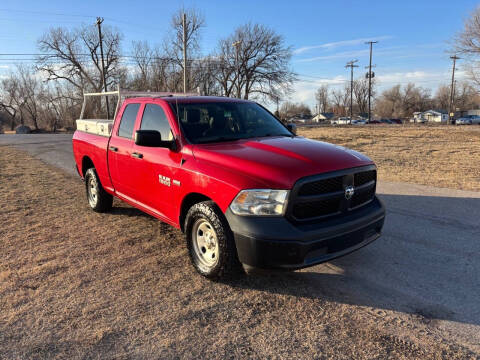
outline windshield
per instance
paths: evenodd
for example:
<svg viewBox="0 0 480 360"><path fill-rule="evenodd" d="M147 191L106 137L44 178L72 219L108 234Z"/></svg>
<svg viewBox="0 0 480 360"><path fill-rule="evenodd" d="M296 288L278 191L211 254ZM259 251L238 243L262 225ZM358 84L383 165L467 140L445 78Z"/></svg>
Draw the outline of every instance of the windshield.
<svg viewBox="0 0 480 360"><path fill-rule="evenodd" d="M211 102L207 103L180 103L172 107L177 107L179 120L186 137L192 143L196 144L229 141L248 138L274 136L294 136L279 121L263 108L257 104L253 103L229 102Z"/></svg>

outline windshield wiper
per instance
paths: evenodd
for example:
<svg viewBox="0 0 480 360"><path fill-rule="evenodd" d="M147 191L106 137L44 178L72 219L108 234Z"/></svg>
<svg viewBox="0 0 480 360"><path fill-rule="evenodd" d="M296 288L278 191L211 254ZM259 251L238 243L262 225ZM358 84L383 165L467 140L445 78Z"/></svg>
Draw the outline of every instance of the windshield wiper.
<svg viewBox="0 0 480 360"><path fill-rule="evenodd" d="M267 133L269 134L259 135L254 137L275 137L277 136L282 137L294 137L290 134L273 134Z"/></svg>
<svg viewBox="0 0 480 360"><path fill-rule="evenodd" d="M243 139L245 138L239 137L233 137L219 136L221 137L217 137L209 139L202 140L198 141L198 144L202 144L209 143L219 142L234 141Z"/></svg>

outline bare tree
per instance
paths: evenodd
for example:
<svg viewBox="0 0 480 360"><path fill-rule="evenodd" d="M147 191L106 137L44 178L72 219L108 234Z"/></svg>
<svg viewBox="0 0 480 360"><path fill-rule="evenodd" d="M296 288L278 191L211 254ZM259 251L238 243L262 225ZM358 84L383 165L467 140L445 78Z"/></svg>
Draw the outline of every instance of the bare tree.
<svg viewBox="0 0 480 360"><path fill-rule="evenodd" d="M479 96L477 91L467 82L463 81L456 84L455 95L454 103L455 107L461 110L468 110L473 108L477 108L479 103Z"/></svg>
<svg viewBox="0 0 480 360"><path fill-rule="evenodd" d="M345 85L345 87L340 89L336 89L332 91L332 95L333 111L334 112L336 116L344 116L347 114L347 110L349 106L350 100L350 87L349 85Z"/></svg>
<svg viewBox="0 0 480 360"><path fill-rule="evenodd" d="M319 113L323 113L328 112L329 104L329 95L330 97L328 85L321 85L317 90L315 94L315 98L318 106L318 109Z"/></svg>
<svg viewBox="0 0 480 360"><path fill-rule="evenodd" d="M132 43L133 61L135 65L136 70L133 75L131 80L131 84L133 88L137 89L142 90L150 89L152 74L152 64L154 60L154 51L146 41L134 41Z"/></svg>
<svg viewBox="0 0 480 360"><path fill-rule="evenodd" d="M218 80L218 70L219 72L218 62L211 56L204 58L199 60L193 63L192 72L192 83L194 84L194 88L198 88L201 94L206 95L215 95L217 96L222 94L222 88Z"/></svg>
<svg viewBox="0 0 480 360"><path fill-rule="evenodd" d="M302 103L295 103L287 101L280 106L279 113L281 119L286 120L288 120L294 117L305 117L305 116L309 117L311 116L311 112L310 108L306 105Z"/></svg>
<svg viewBox="0 0 480 360"><path fill-rule="evenodd" d="M480 63L479 59L480 53L480 6L479 6L473 10L468 18L464 22L464 27L462 31L456 34L453 40L453 45L452 52L462 54L467 61L465 68L467 74L471 81L478 87L480 87Z"/></svg>
<svg viewBox="0 0 480 360"><path fill-rule="evenodd" d="M183 17L184 13L186 15L185 32L185 41L186 45L187 59L192 59L196 57L200 54L200 48L199 43L201 36L201 29L205 27L205 20L203 15L197 10L193 8L187 9L181 8L171 17L171 32L164 42L164 46L165 52L179 68L183 71L183 36L184 32ZM187 78L187 88L191 89L191 83L190 85L192 61L188 61L186 70Z"/></svg>
<svg viewBox="0 0 480 360"><path fill-rule="evenodd" d="M14 130L17 121L17 117L20 116L21 117L20 121L23 125L23 117L21 114L21 108L23 105L23 100L19 97L20 89L20 81L17 75L13 73L6 77L1 80L0 87L0 106L10 119L10 130Z"/></svg>
<svg viewBox="0 0 480 360"><path fill-rule="evenodd" d="M376 102L376 113L382 117L386 117L407 118L412 116L415 111L425 111L434 106L434 102L432 100L430 90L420 87L416 87L414 83L410 83L402 88L399 84L393 87L384 91Z"/></svg>
<svg viewBox="0 0 480 360"><path fill-rule="evenodd" d="M61 127L65 127L66 129L70 129L74 128L75 122L81 107L81 102L76 97L74 88L65 84L56 83L56 84L45 89L41 97L43 104L43 121L48 127L50 131L55 132Z"/></svg>
<svg viewBox="0 0 480 360"><path fill-rule="evenodd" d="M363 114L368 114L368 104L369 88L369 84L368 79L361 78L354 81L353 86L353 91L355 99L357 109L358 113ZM374 79L372 79L372 97L376 96L375 95Z"/></svg>
<svg viewBox="0 0 480 360"><path fill-rule="evenodd" d="M401 110L401 101L402 97L401 92L401 85L396 85L391 88L384 91L381 95L376 101L375 112L382 117L393 117L393 116L397 117Z"/></svg>
<svg viewBox="0 0 480 360"><path fill-rule="evenodd" d="M480 6L475 9L471 13L469 18L464 21L464 27L463 31L457 34L454 39L455 47L455 51L462 54L467 55L471 55L475 56L480 55Z"/></svg>
<svg viewBox="0 0 480 360"><path fill-rule="evenodd" d="M272 30L262 25L256 24L247 24L237 28L233 34L219 42L218 51L219 66L218 79L226 96L234 96L233 89L236 88L236 96L247 99L252 95L273 100L288 92L295 79L295 75L289 67L292 52L291 47L285 47L283 37L277 34Z"/></svg>
<svg viewBox="0 0 480 360"><path fill-rule="evenodd" d="M450 86L444 85L440 85L442 86L439 86L436 92L434 100L436 108L444 110L449 109L450 103Z"/></svg>
<svg viewBox="0 0 480 360"><path fill-rule="evenodd" d="M11 129L13 129L18 116L20 124L24 125L25 121L29 121L37 131L39 128L39 120L42 110L42 104L41 97L44 90L44 85L40 80L32 67L22 65L18 65L15 71L11 72L1 83L0 106L3 110L9 114L11 121Z"/></svg>
<svg viewBox="0 0 480 360"><path fill-rule="evenodd" d="M100 91L103 85L101 60L99 47L100 43L96 28L92 25L72 30L61 28L52 28L38 40L38 48L49 55L38 56L37 65L39 70L46 74L47 81L60 80L67 82L76 87L80 92L84 90ZM105 61L105 73L107 85L111 86L118 81L120 74L120 42L122 37L120 33L108 26L103 26L102 31L103 45Z"/></svg>
<svg viewBox="0 0 480 360"><path fill-rule="evenodd" d="M20 81L20 91L19 95L21 98L23 103L21 111L26 113L36 130L39 130L38 122L42 104L41 99L44 89L43 85L36 75L33 69L25 66L18 66L17 69Z"/></svg>

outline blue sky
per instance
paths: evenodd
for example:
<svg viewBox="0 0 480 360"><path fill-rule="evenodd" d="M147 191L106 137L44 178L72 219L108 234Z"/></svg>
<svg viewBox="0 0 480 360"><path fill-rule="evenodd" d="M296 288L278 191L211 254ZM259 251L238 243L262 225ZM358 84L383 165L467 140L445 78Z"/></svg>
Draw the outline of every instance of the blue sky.
<svg viewBox="0 0 480 360"><path fill-rule="evenodd" d="M469 0L445 1L300 1L259 0L225 1L114 1L85 0L81 1L19 1L3 0L0 6L0 53L37 53L36 41L44 31L53 26L73 27L94 22L96 16L105 17L105 23L119 28L124 35L123 50L128 53L132 40L147 40L153 44L160 43L169 26L170 16L181 6L198 8L205 17L207 26L202 33L202 52L207 53L214 49L218 39L231 33L236 26L249 22L265 24L284 36L286 43L295 49L291 67L300 77L291 96L291 101L302 101L313 107L315 89L320 85L326 83L333 87L342 86L349 77L345 63L358 58L360 67L356 69L356 76L364 76L368 62L368 47L363 43L368 40L379 40L374 49L374 63L380 90L398 83L404 84L410 81L433 90L440 84L449 82L451 63L446 51L449 47L448 41L463 27L463 21L479 3ZM13 60L0 60L0 77L13 66ZM4 59L18 58L18 56L0 56ZM460 67L459 78L463 75Z"/></svg>

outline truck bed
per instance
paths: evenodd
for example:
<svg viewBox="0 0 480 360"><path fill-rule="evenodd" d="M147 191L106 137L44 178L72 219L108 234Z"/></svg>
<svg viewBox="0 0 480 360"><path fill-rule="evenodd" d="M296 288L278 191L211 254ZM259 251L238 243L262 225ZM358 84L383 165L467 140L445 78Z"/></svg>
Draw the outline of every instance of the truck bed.
<svg viewBox="0 0 480 360"><path fill-rule="evenodd" d="M111 183L108 170L107 155L108 154L107 149L109 141L109 136L101 135L80 130L76 130L72 139L74 155L78 169L79 174L82 178L86 169L83 169L84 158L87 157L92 161L102 184L107 191L113 192L113 187Z"/></svg>

